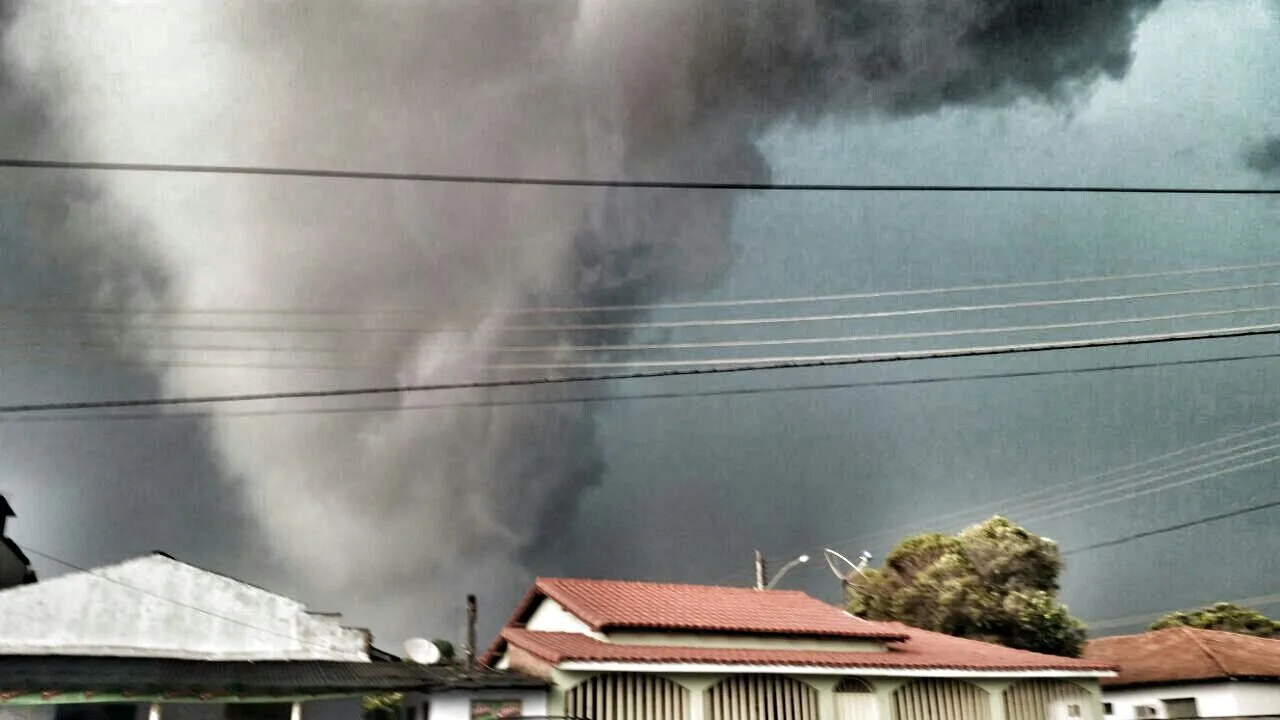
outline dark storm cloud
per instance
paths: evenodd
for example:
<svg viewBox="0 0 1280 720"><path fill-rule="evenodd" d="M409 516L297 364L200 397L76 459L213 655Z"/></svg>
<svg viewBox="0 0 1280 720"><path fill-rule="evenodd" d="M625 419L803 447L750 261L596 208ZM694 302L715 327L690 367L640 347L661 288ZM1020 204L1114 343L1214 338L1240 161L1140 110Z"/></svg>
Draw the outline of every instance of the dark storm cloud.
<svg viewBox="0 0 1280 720"><path fill-rule="evenodd" d="M1244 157L1246 166L1252 170L1264 174L1280 174L1280 134L1250 144L1245 148Z"/></svg>

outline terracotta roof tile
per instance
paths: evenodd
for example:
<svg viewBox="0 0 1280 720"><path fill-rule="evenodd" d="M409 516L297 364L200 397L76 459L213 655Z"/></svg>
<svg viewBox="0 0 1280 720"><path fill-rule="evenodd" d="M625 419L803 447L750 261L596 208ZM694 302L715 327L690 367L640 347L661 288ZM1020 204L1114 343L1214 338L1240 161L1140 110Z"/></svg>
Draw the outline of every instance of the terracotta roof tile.
<svg viewBox="0 0 1280 720"><path fill-rule="evenodd" d="M879 639L903 638L902 630L887 624L863 620L800 592L694 585L575 579L539 579L523 607L513 619L518 625L525 620L539 594L552 598L597 631L636 629L765 635L816 636Z"/></svg>
<svg viewBox="0 0 1280 720"><path fill-rule="evenodd" d="M1084 656L1098 661L1116 664L1121 668L1118 677L1105 679L1102 684L1114 687L1243 678L1280 678L1280 640L1254 637L1240 634L1184 627L1179 627L1133 635L1098 638L1088 643Z"/></svg>
<svg viewBox="0 0 1280 720"><path fill-rule="evenodd" d="M908 639L891 644L889 652L828 651L657 646L611 644L581 634L508 629L503 631L502 640L554 665L569 662L604 662L761 665L790 665L835 668L922 669L1010 672L1045 670L1057 671L1106 672L1113 669L1109 664L1043 655L919 630L892 623L895 630Z"/></svg>

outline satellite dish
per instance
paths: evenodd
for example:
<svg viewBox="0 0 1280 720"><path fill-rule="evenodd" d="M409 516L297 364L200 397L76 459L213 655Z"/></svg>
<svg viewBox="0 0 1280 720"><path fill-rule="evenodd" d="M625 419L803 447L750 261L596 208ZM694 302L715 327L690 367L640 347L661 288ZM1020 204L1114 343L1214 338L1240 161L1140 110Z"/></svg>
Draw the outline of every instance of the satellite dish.
<svg viewBox="0 0 1280 720"><path fill-rule="evenodd" d="M862 571L871 559L870 553L864 552L860 555L859 560L856 564L840 553L827 547L823 552L828 566L836 577L844 583L851 583L856 575L863 576Z"/></svg>
<svg viewBox="0 0 1280 720"><path fill-rule="evenodd" d="M433 665L439 663L442 656L439 648L432 642L424 638L413 638L405 642L404 646L407 657L414 662L423 665Z"/></svg>

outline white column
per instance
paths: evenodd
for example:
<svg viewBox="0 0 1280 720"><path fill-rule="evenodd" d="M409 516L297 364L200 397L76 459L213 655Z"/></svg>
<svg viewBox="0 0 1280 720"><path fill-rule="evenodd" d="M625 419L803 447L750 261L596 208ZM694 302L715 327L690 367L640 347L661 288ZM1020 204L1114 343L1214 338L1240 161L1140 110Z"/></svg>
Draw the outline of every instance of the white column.
<svg viewBox="0 0 1280 720"><path fill-rule="evenodd" d="M977 683L988 693L988 699L990 711L990 720L1006 720L1005 705L1005 698L1004 691L1013 683L1010 681L986 681Z"/></svg>
<svg viewBox="0 0 1280 720"><path fill-rule="evenodd" d="M152 703L149 708L148 720L161 720L162 711L161 710L161 703Z"/></svg>
<svg viewBox="0 0 1280 720"><path fill-rule="evenodd" d="M302 710L303 706L302 702L298 701L293 703L291 709L291 720L302 720Z"/></svg>

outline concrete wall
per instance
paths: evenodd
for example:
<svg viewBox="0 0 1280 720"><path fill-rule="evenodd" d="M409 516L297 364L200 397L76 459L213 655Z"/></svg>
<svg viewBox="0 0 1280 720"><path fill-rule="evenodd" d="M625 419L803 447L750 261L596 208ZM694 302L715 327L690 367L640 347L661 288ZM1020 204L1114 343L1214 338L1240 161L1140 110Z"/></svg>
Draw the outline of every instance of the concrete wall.
<svg viewBox="0 0 1280 720"><path fill-rule="evenodd" d="M86 573L76 573L35 584L0 591L0 653L81 655L152 656L198 659L301 659L367 661L368 636L362 631L343 627L336 616L310 614L300 602L158 555L151 555Z"/></svg>
<svg viewBox="0 0 1280 720"><path fill-rule="evenodd" d="M1184 698L1196 698L1198 716L1227 718L1234 717L1280 715L1280 683L1224 682L1220 683L1189 684L1120 690L1106 690L1103 694L1103 701L1111 704L1112 714L1107 717L1111 720L1130 720L1136 717L1135 706L1151 706L1155 708L1159 719L1168 717L1163 700Z"/></svg>
<svg viewBox="0 0 1280 720"><path fill-rule="evenodd" d="M452 692L435 694L430 697L429 716L424 720L470 720L472 699L509 700L518 700L522 702L522 713L527 716L539 716L549 714L547 693L540 690L494 690L496 691Z"/></svg>

